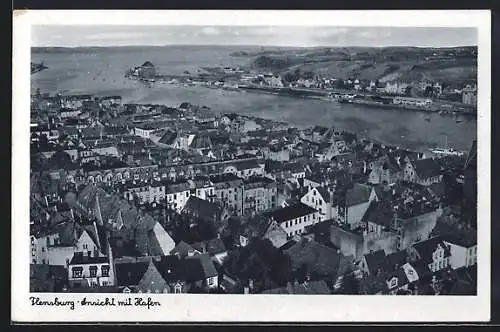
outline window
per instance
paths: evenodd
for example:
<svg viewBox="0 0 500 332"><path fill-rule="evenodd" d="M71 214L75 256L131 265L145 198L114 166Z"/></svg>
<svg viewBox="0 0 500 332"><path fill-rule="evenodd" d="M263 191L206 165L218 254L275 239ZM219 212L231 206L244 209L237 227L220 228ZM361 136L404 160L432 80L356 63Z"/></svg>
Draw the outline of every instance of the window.
<svg viewBox="0 0 500 332"><path fill-rule="evenodd" d="M42 264L46 264L46 263L45 259L42 259Z"/></svg>
<svg viewBox="0 0 500 332"><path fill-rule="evenodd" d="M186 192L186 197L190 196L189 195L189 192Z"/></svg>
<svg viewBox="0 0 500 332"><path fill-rule="evenodd" d="M213 286L215 283L215 279L214 277L210 277L209 279L208 277L208 284L209 286Z"/></svg>
<svg viewBox="0 0 500 332"><path fill-rule="evenodd" d="M45 247L42 247L42 252L45 252Z"/></svg>
<svg viewBox="0 0 500 332"><path fill-rule="evenodd" d="M72 272L73 279L74 278L81 278L83 275L83 268L81 267L73 267Z"/></svg>
<svg viewBox="0 0 500 332"><path fill-rule="evenodd" d="M182 291L182 286L179 284L178 283L175 287L175 292L176 294L180 294Z"/></svg>
<svg viewBox="0 0 500 332"><path fill-rule="evenodd" d="M109 265L103 265L101 268L102 274L101 272L103 278L104 277L109 277L109 269L110 269Z"/></svg>
<svg viewBox="0 0 500 332"><path fill-rule="evenodd" d="M391 279L390 284L390 288L394 288L397 287L398 281L399 280L395 277Z"/></svg>
<svg viewBox="0 0 500 332"><path fill-rule="evenodd" d="M90 266L89 269L90 273L90 277L92 278L96 277L97 273L97 266Z"/></svg>
<svg viewBox="0 0 500 332"><path fill-rule="evenodd" d="M83 248L84 250L88 249L88 244L83 244Z"/></svg>

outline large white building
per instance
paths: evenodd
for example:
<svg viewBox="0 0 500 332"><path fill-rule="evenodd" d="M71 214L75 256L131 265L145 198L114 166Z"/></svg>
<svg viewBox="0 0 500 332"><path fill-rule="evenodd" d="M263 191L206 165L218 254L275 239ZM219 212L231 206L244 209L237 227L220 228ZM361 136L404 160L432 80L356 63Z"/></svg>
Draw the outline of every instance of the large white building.
<svg viewBox="0 0 500 332"><path fill-rule="evenodd" d="M298 203L293 205L281 208L272 212L271 215L272 217L283 230L287 233L288 237L299 235L303 233L306 226L312 225L320 221L319 212L313 208L302 203Z"/></svg>

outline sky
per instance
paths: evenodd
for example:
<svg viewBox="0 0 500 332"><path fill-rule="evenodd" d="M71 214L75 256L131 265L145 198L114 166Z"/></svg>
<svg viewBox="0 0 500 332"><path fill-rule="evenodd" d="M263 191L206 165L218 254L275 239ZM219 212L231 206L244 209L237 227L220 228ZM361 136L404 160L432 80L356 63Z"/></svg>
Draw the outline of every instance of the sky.
<svg viewBox="0 0 500 332"><path fill-rule="evenodd" d="M477 30L473 28L382 27L286 26L110 26L101 26L91 25L85 26L41 25L32 27L32 46L39 47L115 46L178 45L243 45L304 47L325 46L337 47L356 46L377 47L394 46L439 47L466 46L477 45Z"/></svg>

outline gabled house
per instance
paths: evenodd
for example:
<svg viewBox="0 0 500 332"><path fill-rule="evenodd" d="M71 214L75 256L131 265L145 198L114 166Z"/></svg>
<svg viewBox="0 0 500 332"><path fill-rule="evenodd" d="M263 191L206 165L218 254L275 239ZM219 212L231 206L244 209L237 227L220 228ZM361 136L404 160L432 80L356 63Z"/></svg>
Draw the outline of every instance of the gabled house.
<svg viewBox="0 0 500 332"><path fill-rule="evenodd" d="M223 241L219 238L215 238L210 240L194 243L190 246L198 253L203 254L207 253L214 261L221 265L228 254L228 252L225 246Z"/></svg>
<svg viewBox="0 0 500 332"><path fill-rule="evenodd" d="M333 218L338 220L342 223L350 225L352 228L356 228L365 214L371 202L378 200L374 187L362 184L355 183L353 187L346 190L343 195L340 191L337 198L333 204L332 215Z"/></svg>
<svg viewBox="0 0 500 332"><path fill-rule="evenodd" d="M436 272L442 270L446 268L450 265L451 255L450 246L445 243L441 237L434 237L427 240L421 241L414 244L409 248L409 256L411 261L420 260L424 262L431 272Z"/></svg>
<svg viewBox="0 0 500 332"><path fill-rule="evenodd" d="M440 182L442 178L441 169L440 165L432 158L425 158L427 159L408 160L404 168L404 172L403 179L407 181L420 184L426 186L436 183Z"/></svg>
<svg viewBox="0 0 500 332"><path fill-rule="evenodd" d="M363 255L359 265L360 270L366 275L376 275L384 270L385 270L386 260L386 256L385 251L382 249Z"/></svg>
<svg viewBox="0 0 500 332"><path fill-rule="evenodd" d="M175 248L175 243L171 236L166 232L162 225L158 222L156 222L152 230L149 234L149 254L152 256L162 256L169 255L171 251Z"/></svg>
<svg viewBox="0 0 500 332"><path fill-rule="evenodd" d="M183 270L185 274L184 277L186 282L190 284L192 288L216 289L219 285L219 276L217 271L214 265L212 260L209 255L205 253L185 258L182 262Z"/></svg>
<svg viewBox="0 0 500 332"><path fill-rule="evenodd" d="M382 157L372 162L370 166L371 170L369 174L369 178L368 182L372 184L390 184L394 183L403 178L403 173L401 165L398 161L399 159L394 158L392 155L387 154Z"/></svg>
<svg viewBox="0 0 500 332"><path fill-rule="evenodd" d="M242 225L242 229L240 233L239 240L239 245L246 246L253 239L266 239L270 240L274 247L279 248L285 243L286 243L288 234L280 227L276 221L271 218L267 217L263 215L257 215L252 218Z"/></svg>
<svg viewBox="0 0 500 332"><path fill-rule="evenodd" d="M311 189L302 197L300 201L304 204L309 206L313 208L319 212L319 220L321 221L331 219L332 217L333 190L328 188L318 186Z"/></svg>

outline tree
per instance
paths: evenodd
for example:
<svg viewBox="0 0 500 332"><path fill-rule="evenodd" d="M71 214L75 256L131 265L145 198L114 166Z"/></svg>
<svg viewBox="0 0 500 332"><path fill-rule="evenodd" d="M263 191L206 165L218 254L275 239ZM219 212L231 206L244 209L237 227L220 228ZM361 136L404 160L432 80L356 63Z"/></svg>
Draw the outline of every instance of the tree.
<svg viewBox="0 0 500 332"><path fill-rule="evenodd" d="M405 96L411 96L412 88L411 86L407 86L405 90Z"/></svg>
<svg viewBox="0 0 500 332"><path fill-rule="evenodd" d="M424 96L427 97L433 97L434 93L434 90L432 86L427 86L424 91Z"/></svg>

